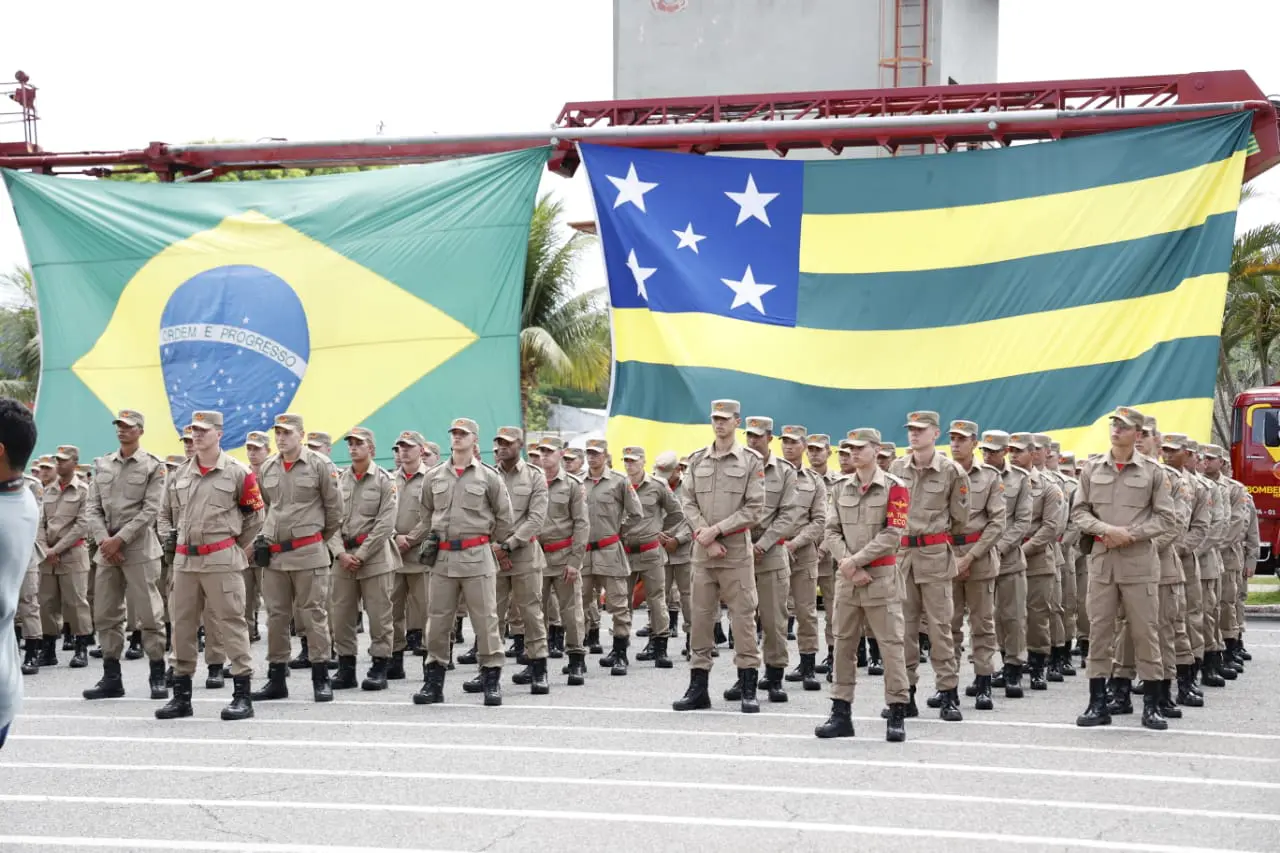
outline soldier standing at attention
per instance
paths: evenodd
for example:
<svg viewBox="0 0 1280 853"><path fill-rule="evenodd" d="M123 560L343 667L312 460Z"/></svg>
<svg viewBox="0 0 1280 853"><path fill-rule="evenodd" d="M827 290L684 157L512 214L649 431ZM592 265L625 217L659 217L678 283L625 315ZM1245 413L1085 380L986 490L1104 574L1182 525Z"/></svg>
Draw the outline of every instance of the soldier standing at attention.
<svg viewBox="0 0 1280 853"><path fill-rule="evenodd" d="M833 615L834 587L834 561L826 550L825 539L818 544L818 570L816 594L821 594L823 600L824 618L824 636L828 654L823 661L815 665L815 673L830 675L834 652ZM831 450L830 437L824 434L811 434L806 438L805 448L811 471L821 479L826 487L828 500L836 484L842 476L841 472L829 470L828 464ZM803 681L803 672L798 668L786 677L792 681Z"/></svg>
<svg viewBox="0 0 1280 853"><path fill-rule="evenodd" d="M327 456L302 445L304 433L303 419L298 414L277 414L273 426L278 452L264 463L262 488L267 510L262 532L267 544L266 553L257 555L262 571L262 590L267 609L268 647L268 683L252 697L257 701L288 698L287 678L290 649L289 626L291 615L308 648L317 654L311 662L314 701L332 701L332 690L324 651L332 646L326 604L330 596L330 552L326 543L340 532L344 511L337 470Z"/></svg>
<svg viewBox="0 0 1280 853"><path fill-rule="evenodd" d="M989 430L983 434L981 447L985 463L998 471L1003 483L1006 508L1004 533L997 542L993 558L1000 562L995 588L995 618L996 642L1001 651L1002 670L992 678L993 687L1004 687L1006 698L1022 698L1021 676L1026 649L1026 560L1021 548L1022 540L1030 533L1032 522L1032 508L1029 473L1007 461L1010 448L1024 452L1030 445L1025 433L1017 443L1005 431Z"/></svg>
<svg viewBox="0 0 1280 853"><path fill-rule="evenodd" d="M583 451L576 448L568 447L563 452L563 457L564 467L567 473L581 481L585 480L585 473L583 469L584 462Z"/></svg>
<svg viewBox="0 0 1280 853"><path fill-rule="evenodd" d="M548 496L548 509L539 537L547 565L543 572L543 599L557 598L567 637L568 663L563 670L571 687L585 684L586 670L582 610L581 571L589 534L589 523L584 493L581 484L569 475L561 464L564 442L555 436L541 439L539 460L544 474Z"/></svg>
<svg viewBox="0 0 1280 853"><path fill-rule="evenodd" d="M1089 660L1090 698L1086 711L1076 720L1079 726L1109 725L1112 719L1107 706L1106 678L1111 672L1119 617L1124 616L1137 661L1138 676L1151 684L1162 679L1158 633L1158 581L1161 569L1153 540L1177 526L1174 505L1162 468L1137 451L1136 444L1145 418L1136 408L1118 406L1111 418L1111 451L1099 460L1087 463L1082 471L1079 498L1071 514L1082 534L1082 545L1089 548L1089 610L1091 623ZM1158 707L1159 691L1151 690L1144 695L1143 726L1159 731L1168 727Z"/></svg>
<svg viewBox="0 0 1280 853"><path fill-rule="evenodd" d="M1218 544L1223 569L1219 603L1218 621L1223 647L1220 657L1223 665L1240 673L1244 671L1243 660L1238 653L1241 626L1237 618L1237 609L1241 588L1247 588L1239 545L1243 540L1249 517L1247 505L1251 502L1244 485L1224 474L1227 453L1221 446L1207 445L1205 476L1219 486L1224 499L1227 522L1223 538Z"/></svg>
<svg viewBox="0 0 1280 853"><path fill-rule="evenodd" d="M1017 433L1011 437L1013 441L1025 445L1027 449L1015 452L1012 459L1013 463L1029 472L1029 486L1032 504L1032 526L1023 539L1022 548L1027 564L1027 652L1030 671L1030 685L1032 690L1047 690L1046 665L1052 643L1051 612L1053 588L1057 575L1056 544L1065 527L1061 489L1054 480L1036 467L1035 460L1038 444L1033 434Z"/></svg>
<svg viewBox="0 0 1280 853"><path fill-rule="evenodd" d="M784 459L796 469L796 502L799 512L797 532L785 544L791 564L788 582L796 620L800 678L806 691L820 690L821 686L816 677L816 656L818 649L818 621L816 605L816 587L819 561L818 546L823 540L828 496L826 483L820 475L804 466L805 447L808 436L805 426L789 425L782 428L781 441Z"/></svg>
<svg viewBox="0 0 1280 853"><path fill-rule="evenodd" d="M178 533L174 579L174 697L155 713L158 720L192 716L192 678L197 658L197 629L207 601L212 630L220 638L232 663L234 689L232 701L221 713L222 720L242 720L253 716L250 684L252 672L247 625L243 617L245 552L261 528L263 503L253 471L220 450L223 416L220 412L198 411L193 414L194 456L176 472L173 486L180 509L176 526Z"/></svg>
<svg viewBox="0 0 1280 853"><path fill-rule="evenodd" d="M590 529L583 574L592 584L593 596L598 584L604 591L606 608L612 620L612 651L598 661L602 667L611 668L611 675L625 676L629 665L627 654L631 627L630 602L628 596L629 563L621 542L621 526L631 518L643 515L643 510L635 491L625 477L610 468L607 463L608 445L604 439L588 439L587 444L587 474L584 486ZM588 581L584 580L584 594Z"/></svg>
<svg viewBox="0 0 1280 853"><path fill-rule="evenodd" d="M840 446L841 456L848 454L856 472L835 485L825 523L825 541L838 566L835 597L832 602L836 620L835 668L830 718L814 732L819 738L852 737L855 732L850 712L856 684L856 646L867 629L878 638L885 663L886 739L891 742L905 741L904 720L910 693L904 650L904 619L902 611L902 579L897 570L895 553L907 528L910 505L910 491L900 479L879 469L875 460L881 434L873 428L851 430Z"/></svg>
<svg viewBox="0 0 1280 853"><path fill-rule="evenodd" d="M476 448L478 425L469 418L456 418L450 426L451 456L447 461L429 471L421 492L420 521L409 536L424 541L424 550L437 541L439 552L423 554L431 571L428 591L427 654L424 663L424 685L413 697L414 704L436 704L444 701L443 688L447 664L451 658L450 641L460 596L465 599L468 614L475 633L486 706L501 706L501 669L505 658L499 631L495 579L499 568L491 543L509 541L514 527L512 505L501 473L480 461Z"/></svg>
<svg viewBox="0 0 1280 853"><path fill-rule="evenodd" d="M631 572L629 598L638 582L643 582L649 615L651 656L657 668L673 668L667 653L671 622L666 607L666 582L662 546L662 536L672 541L681 528L684 517L678 501L665 481L645 473L646 454L643 447L633 446L624 448L622 457L629 482L641 505L642 514L628 518L620 529Z"/></svg>
<svg viewBox="0 0 1280 853"><path fill-rule="evenodd" d="M1209 495L1210 513L1210 525L1205 539L1197 553L1198 567L1201 580L1201 614L1205 651L1201 673L1201 681L1204 686L1218 688L1225 687L1227 680L1235 680L1237 676L1233 669L1226 666L1223 657L1225 646L1220 635L1219 608L1223 568L1219 547L1228 527L1230 511L1220 486L1206 475L1206 449L1212 445L1196 446L1191 462L1196 478Z"/></svg>
<svg viewBox="0 0 1280 853"><path fill-rule="evenodd" d="M674 533L662 532L657 535L666 554L666 587L669 624L668 631L669 637L678 637L678 626L681 612L684 618L686 642L682 654L687 660L691 656L689 643L692 612L691 593L691 572L690 559L692 548L692 529L680 509L680 521ZM674 451L665 451L656 458L653 470L654 476L663 481L674 496L678 495L682 482L683 474Z"/></svg>
<svg viewBox="0 0 1280 853"><path fill-rule="evenodd" d="M947 721L961 721L957 685L957 668L951 630L953 612L952 585L956 572L952 538L964 531L969 517L968 477L959 465L935 450L940 418L937 412L921 411L909 413L907 423L911 453L894 461L889 471L903 481L912 494L907 536L902 537L902 572L906 586L904 616L906 621L905 650L911 693L906 712L908 716L916 716L915 693L922 621L930 640L930 661L935 673L936 689L941 693L940 718Z"/></svg>
<svg viewBox="0 0 1280 853"><path fill-rule="evenodd" d="M1052 442L1045 466L1059 474L1064 494L1064 512L1067 517L1067 524L1060 546L1063 558L1059 565L1059 574L1062 591L1061 597L1063 634L1057 650L1057 668L1064 676L1075 676L1077 672L1072 664L1071 651L1079 618L1079 603L1080 593L1077 582L1076 567L1079 532L1070 520L1069 513L1078 488L1078 480L1075 473L1074 454L1062 453L1059 442Z"/></svg>
<svg viewBox="0 0 1280 853"><path fill-rule="evenodd" d="M88 598L89 556L86 546L88 485L77 475L78 447L66 445L56 448L56 482L45 490L40 521L40 537L47 552L42 566L39 595L42 616L43 644L41 666L57 664L55 653L59 626L54 616L63 613L75 637L74 655L69 664L71 668L86 668L89 637L93 630Z"/></svg>
<svg viewBox="0 0 1280 853"><path fill-rule="evenodd" d="M258 613L261 596L261 575L262 569L253 563L252 554L248 554L250 564L245 571L246 593L246 619L249 625L251 643L260 640ZM245 447L250 466L261 486L262 480L262 466L271 454L270 436L267 432L254 431L247 434Z"/></svg>
<svg viewBox="0 0 1280 853"><path fill-rule="evenodd" d="M1175 669L1178 686L1176 701L1179 706L1204 707L1203 697L1195 684L1196 673L1204 655L1204 644L1201 608L1201 593L1196 554L1207 536L1211 519L1210 494L1186 467L1190 454L1190 440L1183 434L1165 434L1161 443L1162 454L1165 464L1175 471L1186 492L1190 508L1189 523L1183 534L1175 542L1175 550L1180 562L1182 585L1174 591L1181 596L1177 600L1178 614L1175 623Z"/></svg>
<svg viewBox="0 0 1280 853"><path fill-rule="evenodd" d="M392 596L394 573L401 563L400 555L392 543L397 512L397 494L393 477L373 461L377 445L373 432L363 427L354 427L344 436L352 464L338 478L344 514L340 532L329 540L329 548L336 556L331 597L335 619L332 630L339 657L339 668L331 689L353 689L356 685L355 673L357 652L356 625L361 603L369 616L371 666L361 684L362 690L385 690L393 639Z"/></svg>
<svg viewBox="0 0 1280 853"><path fill-rule="evenodd" d="M164 604L157 586L160 580L162 549L155 530L164 495L164 465L160 459L138 446L146 424L141 412L121 410L114 421L120 449L95 460L95 472L88 491L86 519L89 532L99 544L96 555L95 622L103 652L103 676L96 686L82 692L85 699L117 698L125 695L119 660L124 649L125 603L128 597L139 620L150 669L149 683L152 700L168 699L164 678L165 663Z"/></svg>
<svg viewBox="0 0 1280 853"><path fill-rule="evenodd" d="M1006 504L1001 473L993 467L977 461L973 455L977 445L978 425L972 421L956 420L950 423L949 442L954 459L967 474L970 488L970 514L964 532L954 537L957 575L953 583L954 612L951 626L955 647L959 648L963 635L963 611L968 606L972 655L976 678L972 687L976 710L992 710L991 685L996 647L995 626L995 588L1001 561L995 549L1005 530ZM940 694L929 700L930 707L940 707L941 699Z"/></svg>
<svg viewBox="0 0 1280 853"><path fill-rule="evenodd" d="M422 489L428 468L423 459L426 442L420 432L403 431L395 444L397 464L395 487L398 494L394 543L402 563L393 576L392 605L394 626L392 659L388 669L388 679L397 680L405 678L403 660L405 652L415 654L421 649L427 610L427 568L419 561L416 549L420 543L409 536L418 523Z"/></svg>
<svg viewBox="0 0 1280 853"><path fill-rule="evenodd" d="M710 708L708 684L714 646L713 624L717 622L722 598L728 607L735 641L735 663L741 684L741 710L745 713L759 713L756 691L760 659L754 628L757 599L750 532L764 513L764 471L759 455L736 443L736 431L740 423L740 403L735 400L719 400L712 402L711 419L715 437L713 444L693 453L681 496L683 512L694 530L692 656L689 687L683 697L672 704L677 712Z"/></svg>

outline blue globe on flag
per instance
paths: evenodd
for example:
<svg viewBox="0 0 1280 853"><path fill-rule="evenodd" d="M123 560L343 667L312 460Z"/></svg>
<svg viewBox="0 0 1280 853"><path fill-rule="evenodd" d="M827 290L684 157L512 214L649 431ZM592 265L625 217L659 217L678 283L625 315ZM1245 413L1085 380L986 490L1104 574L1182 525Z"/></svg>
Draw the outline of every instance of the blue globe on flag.
<svg viewBox="0 0 1280 853"><path fill-rule="evenodd" d="M215 410L224 414L223 448L242 447L249 431L270 429L276 414L287 411L304 377L311 352L306 312L290 284L267 270L251 265L226 265L207 270L187 280L172 293L162 313L160 336L161 365L173 421L180 428L190 422L194 411Z"/></svg>

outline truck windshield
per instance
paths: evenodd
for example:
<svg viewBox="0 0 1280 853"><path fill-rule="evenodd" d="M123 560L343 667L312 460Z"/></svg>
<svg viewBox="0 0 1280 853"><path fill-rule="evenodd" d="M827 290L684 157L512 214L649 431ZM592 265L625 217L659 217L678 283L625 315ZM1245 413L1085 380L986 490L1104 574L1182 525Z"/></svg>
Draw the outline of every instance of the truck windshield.
<svg viewBox="0 0 1280 853"><path fill-rule="evenodd" d="M1271 447L1280 447L1280 409L1267 408L1255 410L1252 419L1251 441L1256 445Z"/></svg>

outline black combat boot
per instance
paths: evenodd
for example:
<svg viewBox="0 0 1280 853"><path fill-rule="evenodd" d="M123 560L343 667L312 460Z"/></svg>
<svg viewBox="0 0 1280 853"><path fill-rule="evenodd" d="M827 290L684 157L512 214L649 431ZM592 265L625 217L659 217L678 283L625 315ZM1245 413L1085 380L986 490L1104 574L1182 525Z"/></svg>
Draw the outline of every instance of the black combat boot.
<svg viewBox="0 0 1280 853"><path fill-rule="evenodd" d="M168 703L154 712L156 718L162 720L190 717L193 713L191 701L192 697L192 676L174 676L173 694Z"/></svg>
<svg viewBox="0 0 1280 853"><path fill-rule="evenodd" d="M834 647L829 645L826 657L815 665L815 672L819 674L826 674L831 672L833 666L834 656Z"/></svg>
<svg viewBox="0 0 1280 853"><path fill-rule="evenodd" d="M960 711L958 692L957 688L953 688L942 692L942 702L939 714L940 719L950 722L959 722L963 720L961 709Z"/></svg>
<svg viewBox="0 0 1280 853"><path fill-rule="evenodd" d="M473 644L467 652L465 652L457 657L457 663L460 665L471 665L477 663L477 645L473 641Z"/></svg>
<svg viewBox="0 0 1280 853"><path fill-rule="evenodd" d="M301 670L310 668L312 664L309 655L308 639L304 634L300 639L300 650L297 656L287 662L287 669Z"/></svg>
<svg viewBox="0 0 1280 853"><path fill-rule="evenodd" d="M585 653L581 652L568 652L569 661L567 669L567 673L568 677L567 682L569 686L581 686L585 684L586 671L585 658Z"/></svg>
<svg viewBox="0 0 1280 853"><path fill-rule="evenodd" d="M1071 659L1070 644L1059 646L1059 655L1058 668L1062 675L1069 677L1073 677L1078 674L1072 663Z"/></svg>
<svg viewBox="0 0 1280 853"><path fill-rule="evenodd" d="M171 689L173 686L174 672L172 666L168 666L165 671L165 686Z"/></svg>
<svg viewBox="0 0 1280 853"><path fill-rule="evenodd" d="M388 657L372 657L371 666L361 684L361 689L367 691L378 691L387 689L387 679Z"/></svg>
<svg viewBox="0 0 1280 853"><path fill-rule="evenodd" d="M254 611L253 617L248 626L249 632L249 638L251 643L258 642L261 638L258 620L258 612Z"/></svg>
<svg viewBox="0 0 1280 853"><path fill-rule="evenodd" d="M287 682L288 664L284 663L269 663L266 683L250 697L255 701L263 701L285 699L289 697ZM313 682L316 667L312 666ZM328 671L326 666L324 668L326 675Z"/></svg>
<svg viewBox="0 0 1280 853"><path fill-rule="evenodd" d="M978 680L976 674L973 682L965 688L964 692L966 697L972 698L976 697L978 689Z"/></svg>
<svg viewBox="0 0 1280 853"><path fill-rule="evenodd" d="M674 666L668 655L668 649L669 637L659 637L653 639L652 642L654 647L653 660L655 668L669 669Z"/></svg>
<svg viewBox="0 0 1280 853"><path fill-rule="evenodd" d="M713 642L716 646L728 644L728 638L723 629L723 626L719 614L717 616L713 626Z"/></svg>
<svg viewBox="0 0 1280 853"><path fill-rule="evenodd" d="M57 636L43 635L41 641L41 652L38 662L39 667L58 666L58 660L56 654Z"/></svg>
<svg viewBox="0 0 1280 853"><path fill-rule="evenodd" d="M405 677L404 662L404 651L393 652L387 668L386 677L389 680L403 680Z"/></svg>
<svg viewBox="0 0 1280 853"><path fill-rule="evenodd" d="M329 671L326 663L321 662L312 664L313 699L317 703L325 703L333 701L333 695ZM258 698L255 693L254 699Z"/></svg>
<svg viewBox="0 0 1280 853"><path fill-rule="evenodd" d="M794 616L789 616L787 622L786 639L790 641L796 640L795 625L796 620Z"/></svg>
<svg viewBox="0 0 1280 853"><path fill-rule="evenodd" d="M1001 664L995 671L992 676L992 687L1000 689L1005 688L1005 676L1007 655L1003 650L1000 653Z"/></svg>
<svg viewBox="0 0 1280 853"><path fill-rule="evenodd" d="M851 712L851 703L843 700L833 699L830 715L822 725L815 727L814 733L816 737L824 739L846 737L853 737L855 733Z"/></svg>
<svg viewBox="0 0 1280 853"><path fill-rule="evenodd" d="M758 671L754 668L747 668L738 670L741 683L741 712L746 713L758 713L760 709L757 694Z"/></svg>
<svg viewBox="0 0 1280 853"><path fill-rule="evenodd" d="M1021 685L1022 667L1021 663L1005 663L1003 669L1003 678L1005 694L1006 698L1018 699L1023 698L1024 694L1023 689Z"/></svg>
<svg viewBox="0 0 1280 853"><path fill-rule="evenodd" d="M221 719L225 721L238 721L252 718L254 714L251 695L251 675L241 675L233 677L233 695L230 704L221 710Z"/></svg>
<svg viewBox="0 0 1280 853"><path fill-rule="evenodd" d="M1079 637L1076 642L1077 652L1080 656L1082 660L1082 664L1087 663L1089 652L1089 639L1086 637Z"/></svg>
<svg viewBox="0 0 1280 853"><path fill-rule="evenodd" d="M73 657L69 663L69 668L82 668L87 667L88 663L87 655L89 644L89 637L85 635L75 637Z"/></svg>
<svg viewBox="0 0 1280 853"><path fill-rule="evenodd" d="M125 696L125 691L122 681L119 659L103 659L103 675L100 681L92 688L84 690L82 694L85 699L90 700L112 698L119 698Z"/></svg>
<svg viewBox="0 0 1280 853"><path fill-rule="evenodd" d="M742 696L742 680L740 674L732 686L726 689L722 694L725 701L732 702L737 702L741 700ZM743 672L739 669L739 673Z"/></svg>
<svg viewBox="0 0 1280 853"><path fill-rule="evenodd" d="M141 638L141 630L135 630L130 633L128 647L124 654L125 659L130 660L136 660L141 659L144 655Z"/></svg>
<svg viewBox="0 0 1280 853"><path fill-rule="evenodd" d="M886 742L902 742L906 740L905 723L905 717L908 716L906 703L893 703L888 706L886 729Z"/></svg>
<svg viewBox="0 0 1280 853"><path fill-rule="evenodd" d="M647 625L641 628L640 628L634 632L634 635L638 637L647 637L651 636L652 632L651 626Z"/></svg>
<svg viewBox="0 0 1280 853"><path fill-rule="evenodd" d="M677 609L668 609L669 624L668 633L669 638L679 638L679 621L680 611Z"/></svg>
<svg viewBox="0 0 1280 853"><path fill-rule="evenodd" d="M172 652L172 626L171 622L165 622L165 652Z"/></svg>
<svg viewBox="0 0 1280 853"><path fill-rule="evenodd" d="M521 659L525 654L524 634L516 634L511 637L512 643L510 647L506 649L505 654L506 658L515 658L520 665L526 665L527 661Z"/></svg>
<svg viewBox="0 0 1280 853"><path fill-rule="evenodd" d="M1251 654L1245 647L1243 641L1243 636L1241 635L1237 640L1237 649L1240 659L1247 662L1252 660L1253 658Z"/></svg>
<svg viewBox="0 0 1280 853"><path fill-rule="evenodd" d="M617 648L617 637L613 637L613 647L608 653L603 655L598 661L599 665L603 668L609 668L613 667Z"/></svg>
<svg viewBox="0 0 1280 853"><path fill-rule="evenodd" d="M533 680L533 668L531 661L530 665L526 666L521 670L513 674L511 679L513 684L522 686L531 684ZM482 689L483 680L480 679Z"/></svg>
<svg viewBox="0 0 1280 853"><path fill-rule="evenodd" d="M804 653L799 657L801 658L799 667L801 674L801 680L804 691L816 691L821 689L821 684L816 676L816 653Z"/></svg>
<svg viewBox="0 0 1280 853"><path fill-rule="evenodd" d="M944 690L936 690L926 701L926 705L930 708L937 709L942 707L943 697Z"/></svg>
<svg viewBox="0 0 1280 853"><path fill-rule="evenodd" d="M1244 660L1240 653L1240 644L1238 639L1232 638L1226 638L1224 641L1226 646L1225 659L1228 665L1238 673L1243 674L1245 670Z"/></svg>
<svg viewBox="0 0 1280 853"><path fill-rule="evenodd" d="M356 674L356 655L340 655L338 659L338 667L337 672L332 682L332 689L336 690L343 689L355 689L358 685Z"/></svg>
<svg viewBox="0 0 1280 853"><path fill-rule="evenodd" d="M976 689L975 696L975 710L986 711L993 710L994 705L992 694L992 677L989 675L978 675L975 680Z"/></svg>
<svg viewBox="0 0 1280 853"><path fill-rule="evenodd" d="M685 636L685 642L681 654L685 660L691 660L691 632L686 631ZM712 656L718 656L716 651L713 647L712 652Z"/></svg>
<svg viewBox="0 0 1280 853"><path fill-rule="evenodd" d="M1204 657L1200 668L1201 676L1201 683L1206 687L1222 688L1226 686L1226 681L1219 672L1216 662L1216 652L1205 650Z"/></svg>
<svg viewBox="0 0 1280 853"><path fill-rule="evenodd" d="M481 693L484 691L484 681L483 670L478 670L475 676L471 679L463 683L463 691L470 694Z"/></svg>
<svg viewBox="0 0 1280 853"><path fill-rule="evenodd" d="M1053 646L1050 651L1049 656L1046 673L1047 681L1057 683L1062 683L1064 679L1060 666L1059 647Z"/></svg>
<svg viewBox="0 0 1280 853"><path fill-rule="evenodd" d="M150 699L155 700L166 700L169 696L165 675L165 664L163 659L149 661L149 677Z"/></svg>
<svg viewBox="0 0 1280 853"><path fill-rule="evenodd" d="M1152 683L1152 687L1158 687L1158 709L1166 719L1182 719L1182 710L1174 703L1172 693L1172 679L1166 679L1159 682Z"/></svg>
<svg viewBox="0 0 1280 853"><path fill-rule="evenodd" d="M588 653L593 654L602 654L602 647L600 639L600 629L598 625L591 628L587 631L587 636L585 639L585 644L588 648Z"/></svg>
<svg viewBox="0 0 1280 853"><path fill-rule="evenodd" d="M1112 715L1125 715L1133 713L1131 694L1132 683L1131 679L1113 677L1107 684L1107 689L1111 696L1108 706L1108 713Z"/></svg>
<svg viewBox="0 0 1280 853"><path fill-rule="evenodd" d="M1229 664L1226 651L1221 650L1214 652L1214 660L1217 672L1224 680L1229 681L1237 680L1238 674L1236 670Z"/></svg>
<svg viewBox="0 0 1280 853"><path fill-rule="evenodd" d="M629 663L627 652L629 641L627 637L613 637L613 662L610 674L614 676L624 676L627 674Z"/></svg>
<svg viewBox="0 0 1280 853"><path fill-rule="evenodd" d="M484 684L484 698L483 702L485 706L500 706L502 702L502 694L500 682L501 667L485 667L480 670Z"/></svg>
<svg viewBox="0 0 1280 853"><path fill-rule="evenodd" d="M708 691L708 670L695 668L690 670L690 680L688 688L682 698L675 701L672 706L674 711L704 710L711 708L711 702Z"/></svg>
<svg viewBox="0 0 1280 853"><path fill-rule="evenodd" d="M877 640L873 638L868 638L868 675L877 676L883 676L884 672L884 668Z"/></svg>
<svg viewBox="0 0 1280 853"><path fill-rule="evenodd" d="M1177 665L1177 679L1178 689L1176 701L1178 705L1190 707L1204 707L1204 699L1191 690L1191 685L1194 679L1193 664Z"/></svg>
<svg viewBox="0 0 1280 853"><path fill-rule="evenodd" d="M69 623L64 623L62 633L62 651L72 651L74 648L74 638L71 632Z"/></svg>
<svg viewBox="0 0 1280 853"><path fill-rule="evenodd" d="M464 642L463 623L463 617L459 616L455 619L454 634L454 644L461 644ZM422 632L418 630L419 640L421 640Z"/></svg>
<svg viewBox="0 0 1280 853"><path fill-rule="evenodd" d="M530 685L532 695L546 695L550 693L550 687L547 675L547 658L539 658L530 660L530 667L532 671L532 677Z"/></svg>
<svg viewBox="0 0 1280 853"><path fill-rule="evenodd" d="M1107 679L1102 677L1090 677L1089 682L1089 701L1085 712L1077 717L1077 725L1081 727L1092 727L1106 725L1110 725L1112 721L1108 708L1107 691Z"/></svg>
<svg viewBox="0 0 1280 853"><path fill-rule="evenodd" d="M406 631L405 638L405 647L404 651L412 655L417 656L423 651L422 646L422 631L418 629Z"/></svg>
<svg viewBox="0 0 1280 853"><path fill-rule="evenodd" d="M1156 682L1152 682L1149 689L1144 693L1143 710L1141 721L1142 725L1146 728L1159 731L1167 730L1168 724L1159 707L1160 690L1156 689Z"/></svg>
<svg viewBox="0 0 1280 853"><path fill-rule="evenodd" d="M225 678L222 664L210 664L208 668L205 685L207 689L221 689L225 684Z"/></svg>
<svg viewBox="0 0 1280 853"><path fill-rule="evenodd" d="M779 703L787 702L789 698L783 686L784 667L765 666L765 680L757 685L765 690L770 702Z"/></svg>
<svg viewBox="0 0 1280 853"><path fill-rule="evenodd" d="M565 630L563 626L552 625L548 627L548 654L551 659L562 659L565 654Z"/></svg>
<svg viewBox="0 0 1280 853"><path fill-rule="evenodd" d="M424 684L413 696L413 703L419 705L444 703L443 688L446 672L445 665L434 663L424 663Z"/></svg>
<svg viewBox="0 0 1280 853"><path fill-rule="evenodd" d="M42 645L41 640L28 638L24 642L24 658L20 668L23 675L34 675L39 673L39 662Z"/></svg>
<svg viewBox="0 0 1280 853"><path fill-rule="evenodd" d="M654 654L654 645L652 636L650 635L650 637L641 652L637 654L636 658L637 662L648 662L653 660Z"/></svg>
<svg viewBox="0 0 1280 853"><path fill-rule="evenodd" d="M868 665L867 650L867 637L859 637L857 648L857 668L864 668Z"/></svg>
<svg viewBox="0 0 1280 853"><path fill-rule="evenodd" d="M1032 690L1047 690L1047 683L1045 679L1045 654L1037 652L1028 652L1029 674L1029 682Z"/></svg>

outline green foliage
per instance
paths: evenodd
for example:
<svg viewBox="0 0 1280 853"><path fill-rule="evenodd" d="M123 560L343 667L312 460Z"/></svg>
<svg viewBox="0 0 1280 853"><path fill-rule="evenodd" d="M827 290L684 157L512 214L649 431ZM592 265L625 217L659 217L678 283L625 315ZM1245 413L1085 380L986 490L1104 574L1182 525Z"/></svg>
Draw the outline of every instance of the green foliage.
<svg viewBox="0 0 1280 853"><path fill-rule="evenodd" d="M604 409L607 405L607 394L605 390L596 390L584 391L557 385L543 384L538 386L537 391L550 400L568 406L589 409Z"/></svg>
<svg viewBox="0 0 1280 853"><path fill-rule="evenodd" d="M30 268L17 266L10 272L0 276L0 281L20 294L21 300L16 306L0 309L0 396L11 397L28 404L34 403L38 387L41 359L41 348L34 294L34 283Z"/></svg>
<svg viewBox="0 0 1280 853"><path fill-rule="evenodd" d="M525 408L524 412L525 430L530 431L544 431L548 429L550 406L550 400L538 389L532 389L527 395L524 402Z"/></svg>

